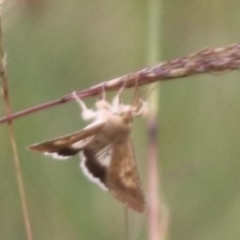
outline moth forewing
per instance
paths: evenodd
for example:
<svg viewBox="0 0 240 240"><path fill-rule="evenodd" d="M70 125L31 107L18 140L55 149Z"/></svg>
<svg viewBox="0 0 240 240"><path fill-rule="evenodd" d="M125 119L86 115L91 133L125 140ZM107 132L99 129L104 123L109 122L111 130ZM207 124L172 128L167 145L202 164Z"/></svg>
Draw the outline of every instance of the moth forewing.
<svg viewBox="0 0 240 240"><path fill-rule="evenodd" d="M136 165L133 147L130 138L127 138L123 141L119 141L112 145L112 158L107 174L106 180L106 184L113 195L120 201L127 206L137 211L142 212L145 210L145 201L141 186L139 177Z"/></svg>
<svg viewBox="0 0 240 240"><path fill-rule="evenodd" d="M47 154L53 154L61 156L69 156L67 157L74 155L78 152L88 143L91 138L95 135L103 128L105 123L101 123L97 124L92 126L93 127L88 127L80 131L64 136L47 141L35 144L28 146L29 149L35 151L41 152Z"/></svg>

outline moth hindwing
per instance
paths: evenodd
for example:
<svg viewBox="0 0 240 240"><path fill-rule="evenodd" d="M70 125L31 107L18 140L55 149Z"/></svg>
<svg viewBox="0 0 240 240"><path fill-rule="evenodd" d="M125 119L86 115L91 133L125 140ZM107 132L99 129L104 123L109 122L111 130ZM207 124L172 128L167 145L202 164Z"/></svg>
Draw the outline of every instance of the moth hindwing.
<svg viewBox="0 0 240 240"><path fill-rule="evenodd" d="M81 131L65 136L29 146L29 149L51 155L55 158L65 159L70 157L79 153L82 159L80 165L85 175L92 181L96 183L102 188L109 191L114 197L130 208L140 212L145 211L145 202L136 166L133 148L130 137L133 117L144 115L146 108L146 103L139 98L133 106L120 103L120 93L113 99L112 104L103 99L96 102L95 106L95 110L88 109L83 101L77 97L76 93L73 93L73 96L81 108L82 119L92 121L89 125Z"/></svg>

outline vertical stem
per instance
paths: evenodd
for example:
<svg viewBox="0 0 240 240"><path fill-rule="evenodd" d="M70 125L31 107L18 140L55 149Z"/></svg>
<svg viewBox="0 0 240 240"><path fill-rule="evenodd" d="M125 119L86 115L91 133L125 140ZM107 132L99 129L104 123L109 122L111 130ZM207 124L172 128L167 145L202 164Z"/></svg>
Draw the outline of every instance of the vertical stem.
<svg viewBox="0 0 240 240"><path fill-rule="evenodd" d="M2 31L1 16L0 18L0 76L2 80L1 83L1 93L2 93L5 106L6 115L8 119L8 126L11 145L13 153L14 162L16 171L16 175L18 186L20 197L23 214L24 222L25 227L28 240L33 240L32 233L27 204L26 197L21 169L19 156L18 154L17 147L15 139L15 135L11 117L11 109L10 105L8 87L8 83L5 65L5 56L3 48L3 36Z"/></svg>
<svg viewBox="0 0 240 240"><path fill-rule="evenodd" d="M125 227L125 236L124 240L128 240L129 238L129 216L128 212L129 214L128 209L125 205L124 207L124 213Z"/></svg>
<svg viewBox="0 0 240 240"><path fill-rule="evenodd" d="M149 139L148 148L148 197L149 204L148 211L148 240L161 240L166 239L167 235L168 217L167 213L167 209L165 206L161 192L160 172L158 166L159 159L158 142L159 129L158 112L160 108L159 104L160 98L160 87L159 87L153 91L149 99L150 113L148 119L148 135ZM148 30L149 28L148 37L148 55L147 64L153 64L159 61L159 57L160 51L159 46L161 46L160 42L161 24L160 20L161 12L161 0L149 0L149 23ZM149 91L154 88L157 84L149 86Z"/></svg>

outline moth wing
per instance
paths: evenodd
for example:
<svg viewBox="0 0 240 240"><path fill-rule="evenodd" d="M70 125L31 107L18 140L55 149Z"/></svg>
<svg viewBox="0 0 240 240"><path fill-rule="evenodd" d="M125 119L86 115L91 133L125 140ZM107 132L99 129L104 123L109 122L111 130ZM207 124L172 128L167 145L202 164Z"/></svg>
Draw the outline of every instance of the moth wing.
<svg viewBox="0 0 240 240"><path fill-rule="evenodd" d="M106 144L102 145L101 143L100 145L96 144L93 149L90 145L83 149L82 153L81 151L81 156L82 160L80 164L82 170L85 176L91 181L95 183L99 186L104 190L108 190L108 186L106 184L106 177L109 165L110 165L112 148L111 144Z"/></svg>
<svg viewBox="0 0 240 240"><path fill-rule="evenodd" d="M90 127L88 127L80 131L62 137L39 143L28 146L29 149L35 151L41 152L47 154L53 155L55 157L62 156L63 158L65 157L69 157L76 154L77 153L85 146L91 141L92 137L100 131L101 131L105 124L104 122L102 123L96 124Z"/></svg>
<svg viewBox="0 0 240 240"><path fill-rule="evenodd" d="M118 200L122 202L129 207L137 211L142 212L145 210L145 201L144 196L142 191L139 177L135 161L135 158L132 143L130 139L128 139L121 143L114 143L112 146L112 157L109 168L107 172L106 180L106 184L110 191Z"/></svg>

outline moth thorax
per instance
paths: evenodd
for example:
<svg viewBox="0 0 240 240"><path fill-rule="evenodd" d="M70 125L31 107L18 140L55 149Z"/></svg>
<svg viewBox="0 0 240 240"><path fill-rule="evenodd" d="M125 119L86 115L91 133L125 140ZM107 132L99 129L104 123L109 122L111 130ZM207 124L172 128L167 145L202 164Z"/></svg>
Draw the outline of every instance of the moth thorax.
<svg viewBox="0 0 240 240"><path fill-rule="evenodd" d="M96 102L95 105L96 109L110 109L111 107L111 105L105 100L100 100Z"/></svg>
<svg viewBox="0 0 240 240"><path fill-rule="evenodd" d="M104 135L105 135L110 139L123 138L128 137L131 131L132 126L132 122L129 118L124 116L124 115L113 114L108 116L108 119L105 126L103 130Z"/></svg>

